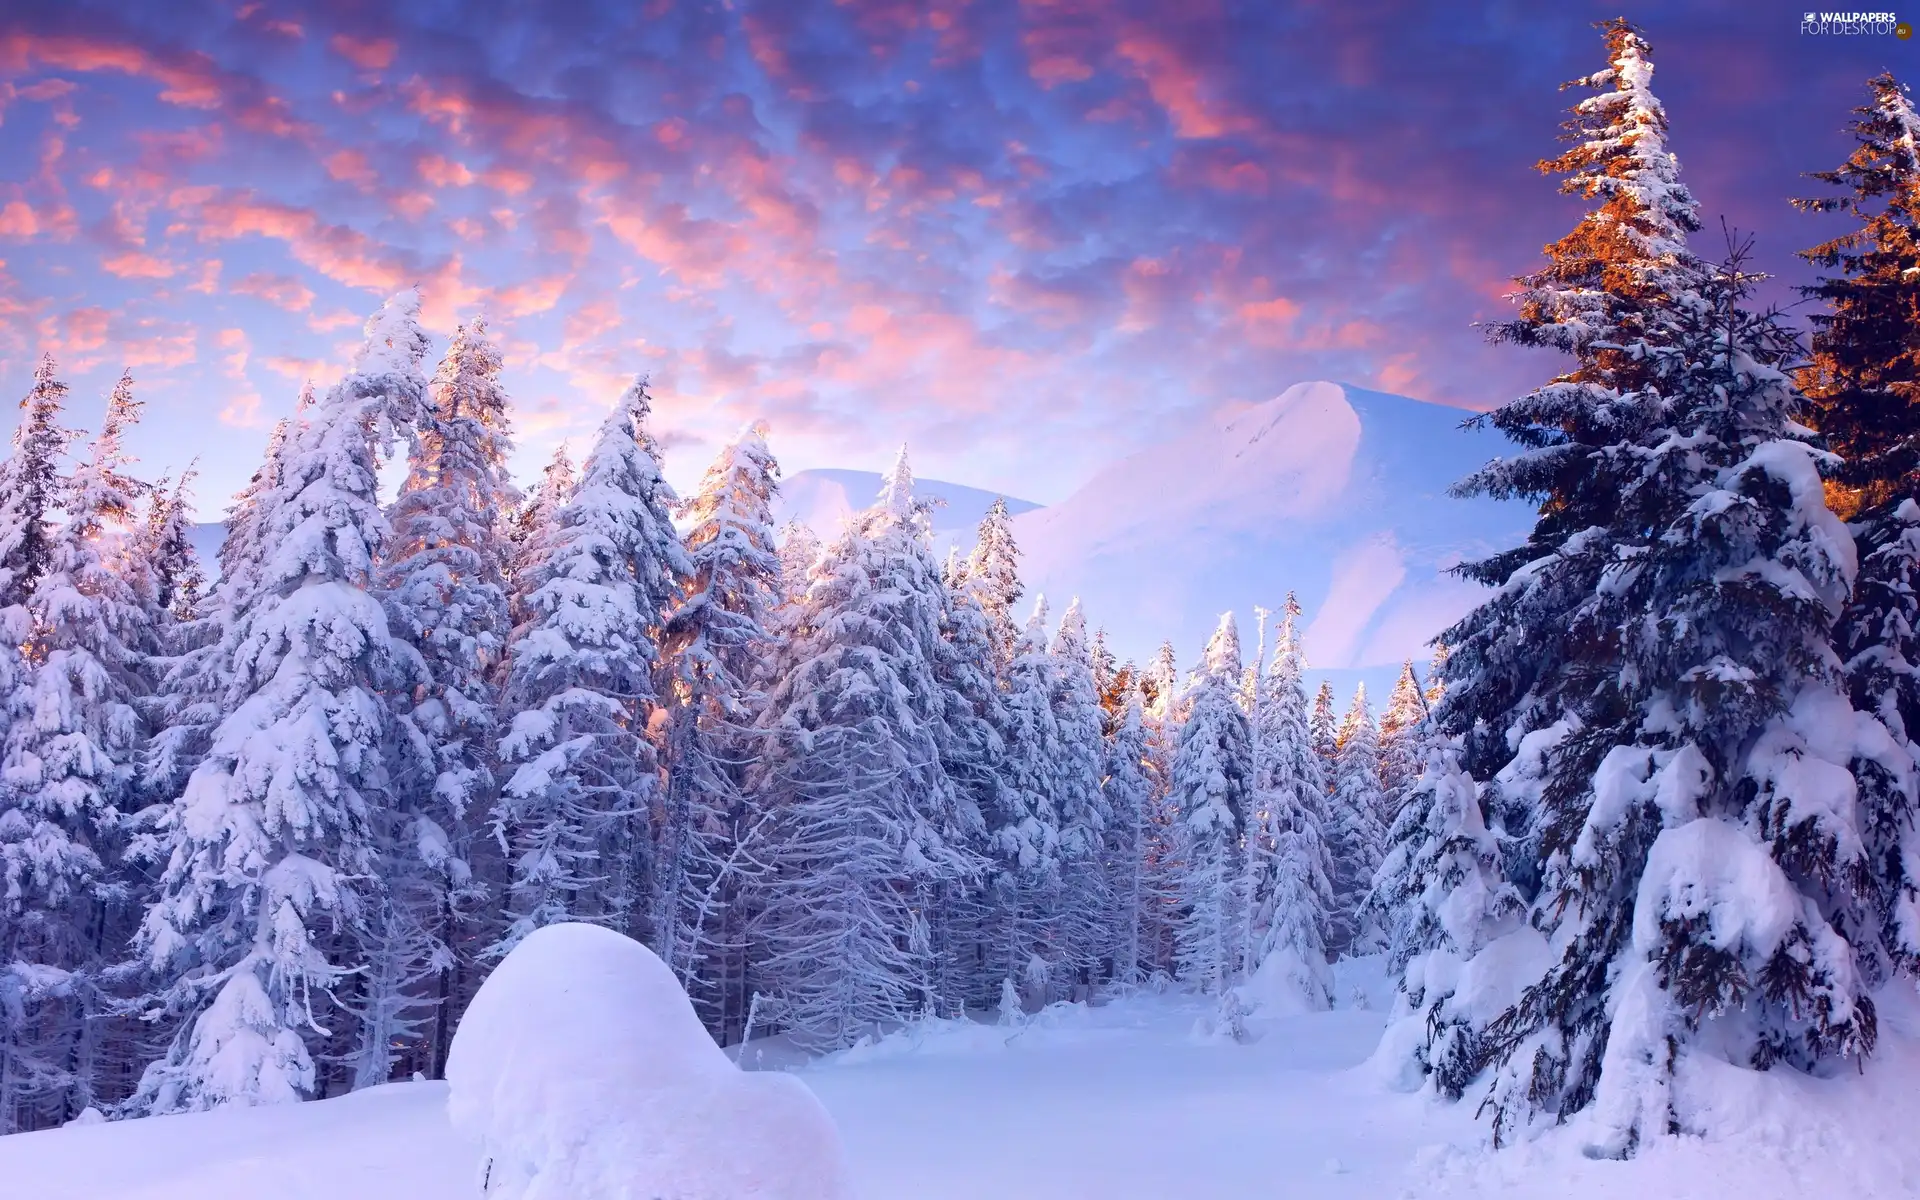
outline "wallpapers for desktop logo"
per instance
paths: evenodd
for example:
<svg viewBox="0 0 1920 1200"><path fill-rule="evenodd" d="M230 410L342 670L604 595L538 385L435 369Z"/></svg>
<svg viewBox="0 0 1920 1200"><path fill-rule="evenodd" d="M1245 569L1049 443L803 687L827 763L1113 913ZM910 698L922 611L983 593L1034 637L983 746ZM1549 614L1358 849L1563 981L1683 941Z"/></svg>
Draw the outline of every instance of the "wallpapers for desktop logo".
<svg viewBox="0 0 1920 1200"><path fill-rule="evenodd" d="M1905 40L1911 36L1911 26L1890 12L1817 12L1809 11L1804 13L1801 24L1801 34L1840 36L1893 36Z"/></svg>

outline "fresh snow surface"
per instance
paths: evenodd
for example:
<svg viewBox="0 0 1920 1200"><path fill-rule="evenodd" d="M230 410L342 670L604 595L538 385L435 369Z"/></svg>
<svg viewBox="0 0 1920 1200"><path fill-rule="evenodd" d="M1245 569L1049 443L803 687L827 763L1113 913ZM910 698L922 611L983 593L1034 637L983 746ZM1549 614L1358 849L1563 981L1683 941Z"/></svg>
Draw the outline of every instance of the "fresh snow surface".
<svg viewBox="0 0 1920 1200"><path fill-rule="evenodd" d="M455 1132L480 1149L480 1181L494 1200L838 1200L846 1196L844 1160L834 1125L805 1085L789 1074L743 1072L711 1041L670 969L643 945L606 928L568 922L538 929L513 949L483 984L456 1031L447 1067L448 1115Z"/></svg>
<svg viewBox="0 0 1920 1200"><path fill-rule="evenodd" d="M938 1022L847 1051L798 1071L842 1129L859 1200L1456 1200L1827 1200L1877 1200L1920 1195L1920 1144L1911 1134L1920 1112L1920 1009L1908 987L1882 998L1882 1047L1862 1073L1846 1065L1831 1079L1713 1067L1683 1081L1711 1099L1718 1123L1709 1137L1660 1140L1627 1163L1586 1158L1587 1131L1577 1124L1496 1154L1485 1152L1470 1100L1451 1106L1391 1090L1369 1062L1391 999L1373 960L1336 967L1335 1010L1247 1021L1257 1040L1241 1045L1195 1037L1194 1025L1215 1006L1180 993L1142 994L1093 1009L1056 1005L1018 1028ZM478 1200L476 1151L448 1124L445 1084L395 1084L324 1102L86 1126L0 1138L0 1195L61 1200ZM747 1066L780 1059L778 1041L747 1051Z"/></svg>

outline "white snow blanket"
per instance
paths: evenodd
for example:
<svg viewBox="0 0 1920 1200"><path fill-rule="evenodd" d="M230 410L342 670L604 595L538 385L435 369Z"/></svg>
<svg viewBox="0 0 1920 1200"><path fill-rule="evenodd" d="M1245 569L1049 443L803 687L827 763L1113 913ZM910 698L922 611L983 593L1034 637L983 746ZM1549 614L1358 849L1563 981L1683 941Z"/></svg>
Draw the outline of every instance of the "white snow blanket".
<svg viewBox="0 0 1920 1200"><path fill-rule="evenodd" d="M481 1186L489 1200L842 1200L848 1194L843 1153L836 1126L805 1084L787 1074L742 1072L715 1046L669 968L640 943L595 925L563 924L539 929L514 949L485 982L460 1023L448 1060L448 1113L455 1130L479 1145Z"/></svg>

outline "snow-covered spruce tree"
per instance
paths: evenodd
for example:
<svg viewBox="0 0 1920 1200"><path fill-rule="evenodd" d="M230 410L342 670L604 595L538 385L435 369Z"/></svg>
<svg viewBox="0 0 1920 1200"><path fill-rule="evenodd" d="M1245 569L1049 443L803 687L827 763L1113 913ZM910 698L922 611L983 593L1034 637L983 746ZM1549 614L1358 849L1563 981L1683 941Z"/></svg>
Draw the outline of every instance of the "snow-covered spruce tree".
<svg viewBox="0 0 1920 1200"><path fill-rule="evenodd" d="M1693 296L1705 270L1685 241L1700 225L1694 200L1679 179L1679 163L1666 147L1667 116L1650 89L1653 68L1649 46L1624 18L1604 23L1608 68L1570 84L1596 93L1577 102L1563 128L1572 148L1538 167L1563 176L1560 189L1596 204L1569 234L1546 248L1547 265L1518 280L1516 316L1488 328L1493 342L1558 349L1574 357L1574 365L1545 385L1477 420L1501 430L1521 452L1463 480L1455 492L1538 502L1541 514L1524 544L1462 567L1461 574L1501 592L1443 637L1457 657L1446 678L1478 678L1471 699L1445 705L1442 727L1464 738L1464 766L1475 779L1491 779L1511 757L1520 735L1552 725L1559 715L1530 694L1534 680L1587 670L1582 647L1570 641L1566 616L1590 590L1604 558L1576 540L1609 523L1630 466L1607 454L1608 447L1633 439L1645 413L1634 397L1653 377L1645 336L1658 313ZM1559 573L1541 582L1530 566L1547 561L1588 570L1578 579ZM1501 719L1477 721L1470 708L1498 712ZM1506 804L1497 790L1490 802L1496 811Z"/></svg>
<svg viewBox="0 0 1920 1200"><path fill-rule="evenodd" d="M1314 750L1320 756L1327 775L1332 776L1338 748L1339 721L1331 682L1323 680L1316 693L1309 721L1309 728Z"/></svg>
<svg viewBox="0 0 1920 1200"><path fill-rule="evenodd" d="M1246 843L1254 880L1248 971L1262 973L1270 992L1283 986L1300 1006L1310 1010L1330 1007L1333 983L1326 959L1327 931L1334 906L1333 865L1322 826L1328 793L1322 765L1312 746L1304 681L1305 659L1296 626L1301 609L1291 592L1282 611L1275 649L1258 694L1259 704L1252 718L1255 752L1253 821Z"/></svg>
<svg viewBox="0 0 1920 1200"><path fill-rule="evenodd" d="M1544 879L1534 913L1561 953L1485 1031L1485 1051L1498 1069L1488 1103L1502 1141L1540 1115L1561 1119L1593 1104L1596 1153L1628 1154L1648 1138L1695 1126L1675 1081L1691 1073L1694 1055L1728 1056L1744 1065L1809 1067L1828 1056L1869 1052L1876 1026L1858 939L1872 928L1859 815L1914 789L1911 760L1880 723L1850 707L1829 636L1855 567L1846 530L1824 504L1819 457L1790 418L1801 399L1778 366L1792 345L1775 319L1743 308L1750 281L1735 258L1655 316L1645 343L1653 383L1622 399L1638 408L1627 437L1595 454L1621 486L1606 519L1527 568L1502 596L1533 590L1556 602L1556 632L1581 649L1578 665L1545 659L1514 705L1506 680L1488 667L1485 608L1461 623L1443 712L1506 730L1523 754L1500 782L1535 796ZM1558 714L1551 726L1531 729L1541 714Z"/></svg>
<svg viewBox="0 0 1920 1200"><path fill-rule="evenodd" d="M1203 994L1220 995L1235 984L1244 953L1241 942L1245 932L1244 841L1253 802L1254 768L1251 728L1239 702L1242 667L1234 616L1227 612L1209 643L1192 687L1171 770L1169 803L1178 814L1182 909L1175 932L1180 977Z"/></svg>
<svg viewBox="0 0 1920 1200"><path fill-rule="evenodd" d="M1141 697L1141 670L1135 662L1128 660L1113 667L1100 685L1100 702L1109 736L1119 727L1127 707L1136 699ZM1097 655L1103 649L1104 630L1096 631L1096 662L1100 661Z"/></svg>
<svg viewBox="0 0 1920 1200"><path fill-rule="evenodd" d="M1011 517L1003 498L996 498L979 524L976 542L967 562L966 573L969 585L987 618L994 652L995 679L1004 680L1011 666L1021 631L1012 613L1024 590L1018 575L1019 551L1013 536Z"/></svg>
<svg viewBox="0 0 1920 1200"><path fill-rule="evenodd" d="M499 354L480 319L459 327L428 388L431 402L416 431L407 474L389 513L391 530L377 578L392 632L419 658L423 679L414 689L392 696L394 801L374 815L380 850L379 903L368 907L356 1010L361 1019L353 1060L356 1087L385 1082L395 1069L396 1047L406 1047L402 1069L438 1076L450 1041L454 1010L477 985L476 954L484 947L479 908L484 898L471 863L478 820L490 811L496 789L494 687L509 633L504 532L518 497L506 471L511 445Z"/></svg>
<svg viewBox="0 0 1920 1200"><path fill-rule="evenodd" d="M1153 832L1154 781L1151 774L1149 735L1140 695L1136 690L1128 698L1117 726L1107 744L1102 791L1110 817L1105 842L1105 869L1111 906L1111 939L1114 980L1123 984L1141 983L1151 969L1151 948L1146 919L1155 897L1149 870Z"/></svg>
<svg viewBox="0 0 1920 1200"><path fill-rule="evenodd" d="M1392 846L1375 879L1367 905L1387 931L1388 969L1396 980L1396 1006L1380 1051L1399 1086L1409 1091L1427 1079L1439 1095L1458 1100L1486 1063L1480 1040L1485 1029L1516 997L1516 988L1549 955L1544 938L1524 922L1526 903L1502 875L1500 846L1485 822L1477 788L1460 767L1457 750L1447 743L1429 742L1424 769L1415 777L1392 835ZM1489 944L1505 939L1505 946L1488 953Z"/></svg>
<svg viewBox="0 0 1920 1200"><path fill-rule="evenodd" d="M1802 293L1825 302L1830 311L1813 314L1812 359L1800 377L1812 407L1811 422L1843 461L1833 476L1835 508L1851 520L1859 556L1859 577L1834 634L1855 707L1873 712L1912 753L1920 754L1920 509L1920 146L1920 121L1907 90L1884 72L1870 81L1873 101L1855 111L1856 150L1842 167L1813 175L1844 194L1795 203L1805 210L1846 213L1857 225L1800 255L1826 274ZM1876 940L1891 962L1909 971L1920 970L1920 814L1889 793L1892 804L1863 811L1860 818L1875 895Z"/></svg>
<svg viewBox="0 0 1920 1200"><path fill-rule="evenodd" d="M1920 386L1920 316L1912 304L1920 286L1920 120L1908 90L1887 72L1869 81L1873 101L1854 110L1855 151L1840 168L1810 174L1841 194L1794 201L1802 211L1843 214L1855 227L1799 254L1824 274L1801 292L1825 303L1829 311L1813 313L1812 357L1800 377L1811 407L1808 415L1830 448L1844 459L1834 475L1846 492L1835 503L1846 515L1886 513L1913 494L1913 480L1920 471L1920 420L1915 414Z"/></svg>
<svg viewBox="0 0 1920 1200"><path fill-rule="evenodd" d="M1777 323L1744 312L1737 269L1707 273L1683 245L1693 211L1664 143L1665 119L1649 90L1646 45L1627 25L1608 27L1613 67L1590 81L1606 90L1576 110L1582 145L1564 159L1582 190L1607 202L1583 227L1619 252L1580 277L1559 268L1531 290L1532 341L1563 345L1580 359L1576 371L1493 415L1526 449L1468 479L1462 491L1537 500L1543 517L1527 545L1468 569L1501 591L1443 636L1451 651L1440 721L1448 732L1466 735L1468 769L1502 768L1486 798L1489 820L1528 835L1515 863L1538 862L1543 881L1509 875L1536 899L1535 922L1551 929L1560 956L1486 1032L1486 1051L1498 1069L1488 1103L1501 1141L1539 1116L1562 1119L1599 1101L1597 1150L1616 1154L1692 1121L1670 1084L1706 1046L1759 1066L1870 1048L1874 1025L1856 950L1845 936L1862 928L1852 882L1860 877L1862 791L1911 787L1910 768L1881 725L1857 716L1840 693L1829 632L1853 571L1851 542L1823 503L1814 450L1794 438L1795 391L1774 366L1786 353Z"/></svg>
<svg viewBox="0 0 1920 1200"><path fill-rule="evenodd" d="M0 606L22 604L49 565L53 532L52 511L57 505L61 483L59 463L72 436L61 424L68 387L57 378L57 367L51 355L44 355L36 368L34 386L20 403L20 417L13 436L12 451L4 466L4 478L0 478L0 530Z"/></svg>
<svg viewBox="0 0 1920 1200"><path fill-rule="evenodd" d="M650 817L660 798L659 763L647 728L659 701L652 678L659 661L658 632L691 565L670 520L677 499L663 478L646 425L651 410L645 379L637 379L603 422L571 499L556 511L542 558L527 568L524 621L513 633L501 702L507 725L498 747L506 775L493 809L493 831L510 856L509 925L491 953L504 954L535 928L562 921L584 920L626 932L641 932L652 855Z"/></svg>
<svg viewBox="0 0 1920 1200"><path fill-rule="evenodd" d="M748 769L759 753L753 726L760 700L753 682L771 647L770 620L778 595L780 569L772 516L780 469L765 440L766 425L756 422L723 447L682 511L689 567L680 596L662 632L661 694L668 711L662 740L667 780L657 844L653 925L654 943L663 961L678 974L709 1027L724 1044L739 1040L749 1013L746 899L760 852L757 818L746 787Z"/></svg>
<svg viewBox="0 0 1920 1200"><path fill-rule="evenodd" d="M282 482L288 445L297 430L296 419L282 418L271 430L261 463L227 510L224 536L218 555L220 577L217 587L222 602L214 607L215 611L236 608L270 549L263 540L262 520L265 503ZM297 406L302 419L313 410L311 385L304 386Z"/></svg>
<svg viewBox="0 0 1920 1200"><path fill-rule="evenodd" d="M47 563L26 597L24 659L10 696L0 785L0 969L14 980L0 1016L0 1131L62 1123L92 1105L124 1097L101 1094L100 1061L112 1019L108 978L136 918L138 900L121 859L127 816L135 809L136 769L147 731L139 709L152 642L141 595L132 582L141 570L132 513L144 486L131 477L122 439L139 415L129 376L121 377L89 453L51 497L64 517L47 543Z"/></svg>
<svg viewBox="0 0 1920 1200"><path fill-rule="evenodd" d="M1049 647L1051 696L1058 753L1051 764L1053 805L1059 822L1060 895L1058 899L1059 971L1053 998L1083 998L1111 957L1110 899L1099 852L1112 815L1100 786L1105 756L1104 723L1082 609L1076 597L1063 615Z"/></svg>
<svg viewBox="0 0 1920 1200"><path fill-rule="evenodd" d="M1103 732L1109 731L1118 714L1107 711L1109 706L1118 691L1123 691L1128 684L1118 679L1119 668L1118 661L1108 644L1105 627L1095 628L1088 650L1092 678L1096 699L1103 712ZM1117 706L1124 709L1124 699Z"/></svg>
<svg viewBox="0 0 1920 1200"><path fill-rule="evenodd" d="M211 593L198 601L190 618L183 618L169 629L167 653L153 662L157 681L152 699L151 723L155 728L143 774L148 795L161 798L177 797L208 749L214 729L231 708L223 657L231 621L244 609L270 547L263 534L264 507L283 479L288 443L296 428L294 419L280 419L270 433L262 461L226 512L225 536L216 557L221 571ZM137 844L141 853L167 854L165 839L142 836ZM295 415L301 420L313 409L313 397L310 383L300 391ZM139 819L162 818L170 810L163 804L148 807Z"/></svg>
<svg viewBox="0 0 1920 1200"><path fill-rule="evenodd" d="M1153 661L1138 680L1146 734L1147 751L1143 764L1149 786L1145 830L1145 859L1142 869L1142 885L1147 897L1142 916L1142 973L1143 978L1163 977L1171 979L1176 968L1174 934L1182 901L1180 873L1182 869L1178 817L1171 800L1171 776L1184 708L1177 684L1177 662L1171 643L1163 641Z"/></svg>
<svg viewBox="0 0 1920 1200"><path fill-rule="evenodd" d="M1375 932L1362 927L1360 909L1387 848L1387 828L1381 816L1384 805L1379 774L1378 733L1363 684L1357 687L1350 707L1339 728L1325 831L1333 865L1333 907L1329 930L1329 948L1337 953L1366 953L1374 949Z"/></svg>
<svg viewBox="0 0 1920 1200"><path fill-rule="evenodd" d="M1564 1113L1593 1098L1607 1151L1630 1152L1640 1139L1690 1124L1670 1084L1694 1052L1729 1054L1754 1066L1810 1066L1828 1055L1869 1052L1876 1032L1871 999L1874 890L1867 876L1861 815L1912 803L1912 762L1880 724L1847 703L1829 635L1855 566L1844 529L1824 504L1816 454L1789 417L1801 399L1775 365L1792 344L1771 317L1743 310L1749 283L1736 258L1675 313L1656 425L1620 455L1640 463L1604 540L1612 564L1574 618L1574 630L1608 667L1611 685L1572 696L1548 692L1570 719L1564 750L1545 762L1545 905L1563 914L1555 935L1566 954L1489 1033L1504 1068L1493 1101L1504 1126L1534 1107Z"/></svg>
<svg viewBox="0 0 1920 1200"><path fill-rule="evenodd" d="M810 525L796 519L788 522L780 528L777 539L781 570L781 595L783 603L793 602L803 598L809 584L810 571L821 558L822 547L819 539Z"/></svg>
<svg viewBox="0 0 1920 1200"><path fill-rule="evenodd" d="M1055 804L1056 763L1062 752L1053 701L1055 664L1046 647L1046 599L1041 596L1016 646L1008 671L1004 705L1006 753L1002 772L999 807L988 814L989 858L994 867L988 881L991 916L988 956L989 967L1004 985L1012 985L1025 1003L1045 1004L1056 953L1061 883L1059 814Z"/></svg>
<svg viewBox="0 0 1920 1200"><path fill-rule="evenodd" d="M136 944L160 983L150 1002L153 1017L186 1017L167 1055L146 1070L134 1107L155 1113L296 1100L315 1088L315 1065L305 1038L323 1035L334 990L356 967L333 957L363 916L362 894L377 863L373 814L388 802L390 783L382 750L390 717L382 693L415 684L417 660L389 634L386 613L370 592L375 558L388 530L377 498L377 445L422 386L415 341L393 335L403 296L375 315L349 373L309 410L281 447L277 482L254 498L258 553L245 587L221 588L217 679L224 683L209 744L181 792L151 818L163 865L158 898L146 913Z"/></svg>
<svg viewBox="0 0 1920 1200"><path fill-rule="evenodd" d="M1141 680L1143 700L1150 718L1162 722L1171 721L1177 724L1181 708L1181 700L1176 652L1170 641L1162 641Z"/></svg>
<svg viewBox="0 0 1920 1200"><path fill-rule="evenodd" d="M176 480L164 479L151 490L140 549L152 582L149 619L161 633L162 649L175 654L184 647L176 645L178 628L192 624L198 617L206 580L192 537L194 508L191 487L198 472L191 466Z"/></svg>
<svg viewBox="0 0 1920 1200"><path fill-rule="evenodd" d="M578 485L578 475L564 444L557 448L535 483L512 514L507 527L507 571L510 584L510 618L516 627L527 619L526 597L539 586L536 568L550 552L558 512L571 500Z"/></svg>
<svg viewBox="0 0 1920 1200"><path fill-rule="evenodd" d="M987 616L966 582L964 561L951 551L943 575L943 647L935 670L944 704L940 743L942 768L954 787L964 826L969 832L968 848L986 861L990 852L990 831L1004 823L1009 806L1007 773L1006 709L994 675L994 655ZM991 959L993 899L990 874L962 885L944 884L928 916L936 964L936 989L950 1011L963 1011L966 1006L990 1007L999 998L1005 975Z"/></svg>
<svg viewBox="0 0 1920 1200"><path fill-rule="evenodd" d="M874 507L855 517L817 565L761 723L768 741L756 780L761 801L772 813L768 861L774 870L761 887L757 933L765 955L758 974L775 1000L780 1019L805 1047L847 1045L879 1023L938 1007L931 985L936 966L923 909L940 885L973 879L982 865L965 848L969 832L940 762L941 690L935 674L941 651L941 586L903 448Z"/></svg>
<svg viewBox="0 0 1920 1200"><path fill-rule="evenodd" d="M1397 815L1400 798L1422 771L1426 756L1423 743L1427 707L1421 684L1411 660L1406 659L1379 722L1380 782L1389 807L1382 814L1389 826Z"/></svg>

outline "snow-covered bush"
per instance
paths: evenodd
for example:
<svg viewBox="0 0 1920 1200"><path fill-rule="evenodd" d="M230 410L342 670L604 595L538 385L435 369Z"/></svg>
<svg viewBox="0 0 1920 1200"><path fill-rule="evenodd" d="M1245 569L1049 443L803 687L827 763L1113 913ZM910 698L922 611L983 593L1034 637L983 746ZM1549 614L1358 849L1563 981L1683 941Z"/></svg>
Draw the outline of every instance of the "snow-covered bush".
<svg viewBox="0 0 1920 1200"><path fill-rule="evenodd" d="M831 1119L804 1084L788 1074L741 1072L711 1040L673 974L650 950L618 933L590 924L562 923L535 930L510 952L476 994L454 1038L447 1068L450 1119L458 1132L481 1146L481 1189L490 1200L838 1200L847 1194L839 1135Z"/></svg>

